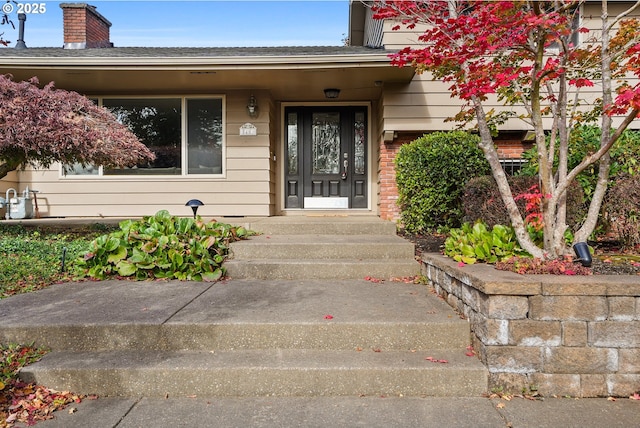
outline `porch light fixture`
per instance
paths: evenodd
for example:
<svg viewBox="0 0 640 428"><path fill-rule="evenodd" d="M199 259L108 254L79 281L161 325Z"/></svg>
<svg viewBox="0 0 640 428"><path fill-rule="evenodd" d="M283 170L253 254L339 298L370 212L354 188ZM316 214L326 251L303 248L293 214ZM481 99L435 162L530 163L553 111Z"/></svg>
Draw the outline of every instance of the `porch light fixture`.
<svg viewBox="0 0 640 428"><path fill-rule="evenodd" d="M205 204L201 201L197 199L191 199L184 205L187 206L188 206L192 208L194 219L196 218L196 214L199 207L204 205Z"/></svg>
<svg viewBox="0 0 640 428"><path fill-rule="evenodd" d="M334 88L328 88L323 90L326 98L329 99L334 99L338 98L340 93L340 89Z"/></svg>
<svg viewBox="0 0 640 428"><path fill-rule="evenodd" d="M249 117L254 118L254 119L258 117L258 107L257 102L255 97L252 93L251 95L247 107L247 113Z"/></svg>

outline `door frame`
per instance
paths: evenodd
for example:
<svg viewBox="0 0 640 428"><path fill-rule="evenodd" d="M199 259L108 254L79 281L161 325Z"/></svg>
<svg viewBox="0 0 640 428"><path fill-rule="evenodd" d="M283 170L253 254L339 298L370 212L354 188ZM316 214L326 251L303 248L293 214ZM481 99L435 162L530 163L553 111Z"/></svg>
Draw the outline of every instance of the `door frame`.
<svg viewBox="0 0 640 428"><path fill-rule="evenodd" d="M286 158L286 140L285 109L289 107L321 107L325 108L330 107L366 107L367 133L367 208L353 208L334 210L342 213L349 212L364 212L368 213L373 211L372 205L375 174L377 171L377 151L374 151L374 146L372 136L372 130L373 126L372 117L372 109L371 102L344 102L314 102L310 103L298 102L281 102L279 111L278 126L280 130L280 143L278 149L278 159L281 160L278 164L277 168L278 184L278 211L284 215L291 213L303 213L313 211L334 211L333 209L303 208L285 208L286 196L286 173L285 169L287 165Z"/></svg>

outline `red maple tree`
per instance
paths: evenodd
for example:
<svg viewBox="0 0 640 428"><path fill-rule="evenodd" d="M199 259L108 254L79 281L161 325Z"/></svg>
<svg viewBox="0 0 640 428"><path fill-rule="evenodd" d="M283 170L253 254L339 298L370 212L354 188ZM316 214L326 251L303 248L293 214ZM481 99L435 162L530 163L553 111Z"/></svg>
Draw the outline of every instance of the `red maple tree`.
<svg viewBox="0 0 640 428"><path fill-rule="evenodd" d="M15 82L8 76L0 76L0 178L6 176L9 172L26 165L48 167L56 161L68 166L77 163L84 165L102 165L106 167L118 167L131 166L155 159L153 153L126 127L118 122L113 114L76 92L55 89L53 83L39 87L37 78L22 82Z"/></svg>
<svg viewBox="0 0 640 428"><path fill-rule="evenodd" d="M480 146L489 162L520 244L536 258L554 258L567 252L566 237L566 190L580 172L598 161L599 177L586 220L574 235L574 242L586 241L595 228L609 177L609 149L640 112L640 24L638 20L628 18L640 5L639 0L615 16L609 16L608 1L601 0L601 17L590 22L599 24L599 29L583 27L581 12L587 2L583 0L527 1L474 1L449 0L445 1L377 1L373 3L374 18L395 20L395 28L421 29L418 42L392 55L392 65L414 67L418 73L430 73L434 79L447 83L452 97L460 100L461 111L454 119L475 126L481 138ZM508 120L522 119L534 132L538 154L540 193L549 196L542 199L543 248L537 247L529 236L500 163L491 132ZM571 128L588 123L598 123L603 131L599 150L588 155L572 170L568 170L568 147ZM558 166L554 167L554 156L558 158Z"/></svg>

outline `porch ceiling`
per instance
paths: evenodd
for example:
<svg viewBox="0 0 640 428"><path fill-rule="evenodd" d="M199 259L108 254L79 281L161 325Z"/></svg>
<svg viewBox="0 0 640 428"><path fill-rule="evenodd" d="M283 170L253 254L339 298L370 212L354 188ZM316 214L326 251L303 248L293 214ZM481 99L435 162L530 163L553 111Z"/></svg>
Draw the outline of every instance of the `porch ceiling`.
<svg viewBox="0 0 640 428"><path fill-rule="evenodd" d="M389 66L388 51L372 50L354 50L338 51L334 50L317 52L297 51L288 55L276 54L272 51L258 51L259 55L224 55L217 51L214 56L203 56L201 51L189 52L190 56L182 56L186 51L168 51L169 56L138 56L140 51L101 49L99 54L115 52L120 56L85 57L81 52L68 53L61 50L23 50L12 55L7 49L0 51L0 73L13 75L15 80L25 80L37 75L41 83L54 81L57 87L77 91L86 95L129 94L163 94L220 93L232 90L268 90L276 101L325 101L323 89L328 88L337 88L341 89L339 100L362 101L378 99L385 83L409 82L415 73L411 67L401 68ZM51 56L53 54L70 56ZM126 56L132 53L136 56Z"/></svg>
<svg viewBox="0 0 640 428"><path fill-rule="evenodd" d="M57 69L29 67L25 68L0 69L1 74L12 73L15 80L25 80L37 75L41 83L55 82L56 87L75 91L89 95L124 94L150 94L215 93L238 89L269 90L274 98L279 101L319 101L324 99L324 88L339 88L341 91L339 99L361 101L376 99L380 97L382 87L379 82L386 83L395 83L408 81L413 74L407 70L389 67L381 68L330 68L267 70L261 69L191 70L164 70L72 68Z"/></svg>

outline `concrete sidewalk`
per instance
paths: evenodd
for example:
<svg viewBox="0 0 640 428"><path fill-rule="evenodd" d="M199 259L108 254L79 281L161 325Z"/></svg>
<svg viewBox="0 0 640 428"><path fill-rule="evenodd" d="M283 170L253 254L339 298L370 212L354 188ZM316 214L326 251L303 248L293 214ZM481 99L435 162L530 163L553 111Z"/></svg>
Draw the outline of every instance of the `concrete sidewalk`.
<svg viewBox="0 0 640 428"><path fill-rule="evenodd" d="M534 401L518 398L509 401L483 398L450 398L446 397L412 398L389 397L385 398L356 397L254 398L172 398L164 399L100 398L96 400L88 400L56 413L54 419L36 424L43 428L77 428L208 427L268 428L275 427L325 428L332 427L433 427L444 428L453 427L498 428L502 427L523 428L619 428L640 427L640 402L627 399L609 401L605 398L598 399L549 398L542 401ZM72 408L78 411L69 413Z"/></svg>

